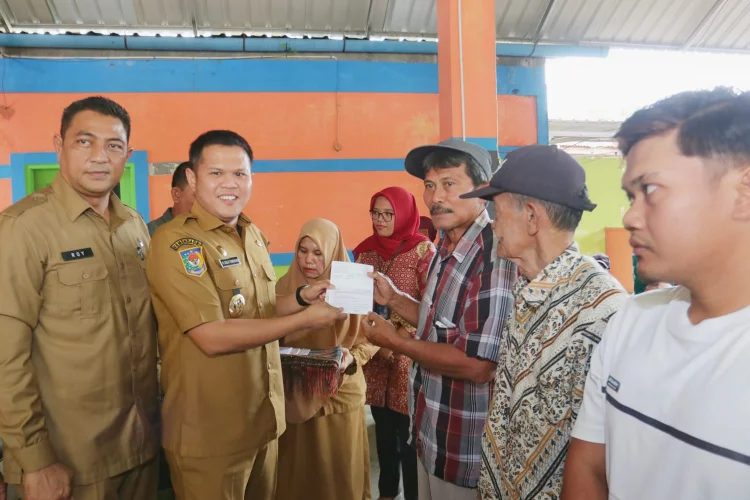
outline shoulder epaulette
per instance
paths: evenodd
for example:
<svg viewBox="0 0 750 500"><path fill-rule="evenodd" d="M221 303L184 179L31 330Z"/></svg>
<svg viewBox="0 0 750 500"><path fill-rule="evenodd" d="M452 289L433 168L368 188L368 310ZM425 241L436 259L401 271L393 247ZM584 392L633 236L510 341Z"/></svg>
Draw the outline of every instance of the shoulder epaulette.
<svg viewBox="0 0 750 500"><path fill-rule="evenodd" d="M27 211L35 207L47 203L49 195L52 191L50 187L47 187L26 196L9 207L2 211L2 215L12 217L18 217Z"/></svg>

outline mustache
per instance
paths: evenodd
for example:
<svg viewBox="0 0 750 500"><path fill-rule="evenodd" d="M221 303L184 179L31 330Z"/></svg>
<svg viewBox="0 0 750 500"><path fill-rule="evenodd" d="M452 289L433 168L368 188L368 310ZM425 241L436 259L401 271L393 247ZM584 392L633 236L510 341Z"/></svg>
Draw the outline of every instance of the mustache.
<svg viewBox="0 0 750 500"><path fill-rule="evenodd" d="M452 209L438 205L433 205L430 209L430 213L431 215L440 214L450 214L454 213Z"/></svg>

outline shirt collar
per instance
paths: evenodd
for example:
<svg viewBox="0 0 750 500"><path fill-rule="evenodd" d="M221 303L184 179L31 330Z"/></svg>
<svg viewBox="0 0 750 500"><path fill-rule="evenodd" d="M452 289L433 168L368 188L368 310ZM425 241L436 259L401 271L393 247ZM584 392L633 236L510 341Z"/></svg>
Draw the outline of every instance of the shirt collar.
<svg viewBox="0 0 750 500"><path fill-rule="evenodd" d="M554 288L559 285L561 281L570 277L570 269L576 266L581 256L578 245L574 242L559 256L549 264L532 280L522 276L518 279L515 285L514 295L523 299L523 301L532 306L537 306L543 304Z"/></svg>
<svg viewBox="0 0 750 500"><path fill-rule="evenodd" d="M202 229L206 231L210 231L221 227L225 225L222 221L215 216L211 214L196 200L193 204L188 218L195 218ZM238 219L238 226L243 227L243 228L251 224L251 220L243 213L241 213Z"/></svg>
<svg viewBox="0 0 750 500"><path fill-rule="evenodd" d="M93 207L76 192L59 172L54 179L51 186L53 190L58 197L63 206L64 211L71 221L75 220L89 209L93 210ZM130 212L128 212L124 205L114 193L111 193L109 203L110 212L116 217L124 221L133 216Z"/></svg>
<svg viewBox="0 0 750 500"><path fill-rule="evenodd" d="M174 218L172 210L172 207L168 207L165 211L162 217L163 221L166 222L170 221Z"/></svg>
<svg viewBox="0 0 750 500"><path fill-rule="evenodd" d="M443 237L440 243L439 252L441 259L445 260L452 255L459 263L463 261L470 251L479 235L490 221L489 214L484 209L463 234L451 253L448 251L449 243L447 236Z"/></svg>

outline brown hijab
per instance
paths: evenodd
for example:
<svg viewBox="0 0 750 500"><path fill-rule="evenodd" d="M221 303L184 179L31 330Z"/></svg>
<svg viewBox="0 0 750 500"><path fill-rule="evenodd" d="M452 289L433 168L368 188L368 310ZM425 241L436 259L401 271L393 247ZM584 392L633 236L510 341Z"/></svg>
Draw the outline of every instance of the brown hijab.
<svg viewBox="0 0 750 500"><path fill-rule="evenodd" d="M346 262L350 261L340 230L333 222L320 218L309 221L303 225L298 237L295 247L295 255L288 271L279 281L276 288L277 295L282 296L294 295L300 286L307 284L312 284L316 281L330 279L332 262L337 261ZM313 349L325 349L340 345L348 349L367 340L359 333L361 316L348 315L346 319L331 327L315 330L289 334L281 342L283 346ZM325 268L318 280L308 280L302 271L297 257L297 253L301 240L306 237L310 238L320 249L324 259Z"/></svg>

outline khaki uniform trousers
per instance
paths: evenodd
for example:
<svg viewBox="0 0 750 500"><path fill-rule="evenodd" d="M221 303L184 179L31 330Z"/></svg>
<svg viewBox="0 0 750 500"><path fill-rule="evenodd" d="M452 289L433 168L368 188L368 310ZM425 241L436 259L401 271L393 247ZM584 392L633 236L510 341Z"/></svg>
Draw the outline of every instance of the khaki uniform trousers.
<svg viewBox="0 0 750 500"><path fill-rule="evenodd" d="M73 485L72 492L72 500L153 500L157 499L158 477L158 462L156 457L149 462L111 478L85 485ZM15 489L23 499L23 485L15 485Z"/></svg>
<svg viewBox="0 0 750 500"><path fill-rule="evenodd" d="M273 440L260 449L224 457L196 458L179 457L167 450L166 455L170 470L173 487L178 500L273 500L276 493L278 450L278 440Z"/></svg>

